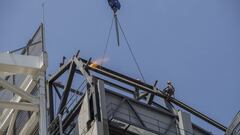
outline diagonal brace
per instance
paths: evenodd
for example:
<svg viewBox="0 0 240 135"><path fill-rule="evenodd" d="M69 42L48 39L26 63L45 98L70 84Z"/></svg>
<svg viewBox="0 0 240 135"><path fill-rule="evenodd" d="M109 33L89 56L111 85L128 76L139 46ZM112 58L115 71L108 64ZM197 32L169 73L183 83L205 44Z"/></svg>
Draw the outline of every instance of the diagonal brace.
<svg viewBox="0 0 240 135"><path fill-rule="evenodd" d="M19 111L15 110L14 111L12 114L11 118L7 132L7 134L5 135L13 135L13 132L16 119L18 112Z"/></svg>
<svg viewBox="0 0 240 135"><path fill-rule="evenodd" d="M127 103L131 109L134 113L137 118L143 127L146 127L144 123L141 118L135 110L128 100L126 100Z"/></svg>
<svg viewBox="0 0 240 135"><path fill-rule="evenodd" d="M30 102L37 104L39 103L39 99L36 97L32 95L17 87L13 85L1 78L0 79L0 85L12 92L20 96Z"/></svg>
<svg viewBox="0 0 240 135"><path fill-rule="evenodd" d="M25 103L19 102L21 103L14 102L4 101L0 101L0 108L8 108L18 110L33 111L37 111L35 112L39 111L39 106L31 103Z"/></svg>
<svg viewBox="0 0 240 135"><path fill-rule="evenodd" d="M73 60L70 66L69 73L66 85L65 86L63 94L61 98L61 101L58 109L58 113L63 114L64 111L63 111L66 105L69 94L71 87L74 75L76 69L76 65L74 61Z"/></svg>

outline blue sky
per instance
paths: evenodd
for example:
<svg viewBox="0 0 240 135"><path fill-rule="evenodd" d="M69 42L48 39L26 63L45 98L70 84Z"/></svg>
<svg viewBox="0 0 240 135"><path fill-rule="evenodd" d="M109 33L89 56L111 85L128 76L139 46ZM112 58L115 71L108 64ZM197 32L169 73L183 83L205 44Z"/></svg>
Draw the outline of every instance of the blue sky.
<svg viewBox="0 0 240 135"><path fill-rule="evenodd" d="M240 0L120 0L122 7L120 12L118 12L119 19L132 47L147 82L153 84L155 80L159 80L158 88L164 88L166 80L170 80L174 83L176 90L176 98L195 108L201 112L222 123L227 126L240 108L239 88L240 74L239 52L240 46ZM81 56L85 58L93 57L98 58L102 56L112 18L112 13L105 0L45 0L45 13L46 45L49 56L49 65L48 72L51 73L55 72L63 55L70 58L79 48L81 51ZM1 52L15 49L24 46L32 35L42 20L42 15L41 0L1 0L0 5L0 40ZM103 65L135 78L140 78L139 74L124 41L121 36L121 46L117 47L114 30L112 32L107 53L109 61ZM195 122L206 128L213 131L217 134L222 133L200 120L193 118Z"/></svg>

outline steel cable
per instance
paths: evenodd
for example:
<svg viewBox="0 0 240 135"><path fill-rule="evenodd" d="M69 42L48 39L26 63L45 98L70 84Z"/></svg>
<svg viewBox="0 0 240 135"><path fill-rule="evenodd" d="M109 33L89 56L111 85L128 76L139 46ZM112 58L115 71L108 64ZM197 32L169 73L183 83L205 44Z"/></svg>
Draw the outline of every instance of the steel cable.
<svg viewBox="0 0 240 135"><path fill-rule="evenodd" d="M100 64L102 66L103 63L106 56L106 54L109 42L110 36L112 30L113 22L114 18L113 17L111 23L110 28L108 34L107 40L106 43L104 50L102 59L103 59Z"/></svg>
<svg viewBox="0 0 240 135"><path fill-rule="evenodd" d="M129 50L135 63L140 74L143 81L145 82L145 80L142 72L136 58L131 47L129 42L124 32L120 23L119 19L117 17L117 21L119 25L121 31L127 44Z"/></svg>

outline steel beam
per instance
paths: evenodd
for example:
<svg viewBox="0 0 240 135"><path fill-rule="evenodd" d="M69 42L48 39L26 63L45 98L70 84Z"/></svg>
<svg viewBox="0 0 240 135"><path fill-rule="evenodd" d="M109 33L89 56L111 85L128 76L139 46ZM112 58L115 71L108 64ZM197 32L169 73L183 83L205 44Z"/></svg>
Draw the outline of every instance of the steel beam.
<svg viewBox="0 0 240 135"><path fill-rule="evenodd" d="M95 76L93 74L93 78L97 78L96 79L104 81L105 84L118 89L133 95L135 95L136 91L134 91L119 85L106 80ZM152 105L157 106L155 107L160 107L161 109L161 105L160 105L154 101L152 101ZM141 98L144 100L147 100L146 96ZM78 71L77 73L79 73Z"/></svg>
<svg viewBox="0 0 240 135"><path fill-rule="evenodd" d="M1 72L18 73L30 74L34 75L40 68L41 70L42 65L43 65L42 61L42 57L40 56L29 56L16 54L0 53L0 70Z"/></svg>
<svg viewBox="0 0 240 135"><path fill-rule="evenodd" d="M124 75L114 71L106 68L99 65L98 65L94 67L88 66L88 69L95 72L106 76L119 81L127 84L131 86L136 87L145 91L153 94L163 98L167 98L168 97L159 90L158 89L154 90L154 87L150 85L140 81ZM185 110L191 113L201 119L216 127L221 130L225 132L227 128L223 125L216 121L203 114L191 107L174 98L170 97L169 101L180 107ZM87 62L86 60L79 58L79 60L86 64Z"/></svg>
<svg viewBox="0 0 240 135"><path fill-rule="evenodd" d="M0 108L8 108L18 110L33 111L39 111L39 107L40 106L36 105L29 103L21 103L20 101L20 103L5 101L0 101Z"/></svg>
<svg viewBox="0 0 240 135"><path fill-rule="evenodd" d="M123 99L127 100L133 104L133 103L138 105L143 106L151 110L152 109L164 115L166 115L170 117L176 117L176 115L172 113L167 109L162 106L159 105L158 109L157 107L155 107L147 105L145 104L147 103L139 102L139 101L132 98L128 97L124 95L113 91L108 89L105 89L106 93L109 94L116 96L121 99L120 103L118 103L116 108L118 108L118 107L122 101L123 102L124 102ZM114 111L119 111L115 109L114 109Z"/></svg>
<svg viewBox="0 0 240 135"><path fill-rule="evenodd" d="M1 78L0 79L0 85L1 85L5 88L14 93L31 102L34 103L39 103L39 99L36 97L35 97L21 89L16 87L16 86L13 85Z"/></svg>
<svg viewBox="0 0 240 135"><path fill-rule="evenodd" d="M58 79L66 70L68 70L72 62L71 60L67 62L67 63L60 67L61 68L57 71L59 72L57 72L49 78L49 83L51 83Z"/></svg>
<svg viewBox="0 0 240 135"><path fill-rule="evenodd" d="M18 112L19 111L15 110L14 111L12 114L12 115L9 126L7 132L7 134L5 135L13 135L14 126L15 122Z"/></svg>
<svg viewBox="0 0 240 135"><path fill-rule="evenodd" d="M59 98L60 101L62 97L58 89L55 85L55 83L53 86ZM67 112L69 112L68 108L66 108L67 110ZM55 96L55 98L56 98L56 97Z"/></svg>
<svg viewBox="0 0 240 135"><path fill-rule="evenodd" d="M101 120L103 132L104 135L109 135L108 119L107 112L106 97L105 89L104 85L104 81L100 80L97 80L97 90L99 94L99 100L100 110Z"/></svg>
<svg viewBox="0 0 240 135"><path fill-rule="evenodd" d="M53 86L60 100L61 100L62 97L57 87L53 84Z"/></svg>
<svg viewBox="0 0 240 135"><path fill-rule="evenodd" d="M40 100L39 105L40 110L39 111L39 134L42 135L47 135L47 111L46 96L45 91L46 93L45 78L45 73L46 72L42 73L43 74L38 76L38 81L39 89L38 87L39 92L39 96Z"/></svg>
<svg viewBox="0 0 240 135"><path fill-rule="evenodd" d="M33 131L37 124L38 124L39 118L38 114L35 112L31 115L31 117L30 118L24 126L20 132L19 135L30 135ZM43 134L41 135L45 135L47 134Z"/></svg>
<svg viewBox="0 0 240 135"><path fill-rule="evenodd" d="M63 123L63 131L69 126L71 122L75 119L79 112L81 108L82 102L83 104L83 99L84 95L83 95L78 102L73 108L66 116L62 123ZM58 126L55 130L50 132L51 134L52 135L59 134L59 128ZM52 123L51 123L49 127L53 126L52 125ZM59 117L55 118L58 119L58 118ZM57 119L56 121L58 121Z"/></svg>
<svg viewBox="0 0 240 135"><path fill-rule="evenodd" d="M75 56L74 59L75 64L76 62L77 68L76 72L78 72L83 75L90 86L92 86L92 75L91 77L89 73L88 70L85 70L88 68L86 68L90 62L91 58L89 61L85 61L86 63L81 62L83 61L79 61Z"/></svg>
<svg viewBox="0 0 240 135"><path fill-rule="evenodd" d="M59 125L60 135L63 135L62 120L62 118L61 114L58 115Z"/></svg>
<svg viewBox="0 0 240 135"><path fill-rule="evenodd" d="M147 97L147 104L151 105L153 102L154 96L156 96L152 93L149 93ZM156 80L153 86L154 86L154 90L156 91L156 86L158 82L157 80Z"/></svg>
<svg viewBox="0 0 240 135"><path fill-rule="evenodd" d="M52 83L49 82L48 85L49 99L48 97L49 103L49 110L48 111L50 124L54 119L54 104L53 97L54 99L53 94L53 90L52 86L53 88Z"/></svg>
<svg viewBox="0 0 240 135"><path fill-rule="evenodd" d="M76 69L76 65L74 61L72 61L69 71L69 74L66 85L64 89L63 96L62 96L58 111L58 113L63 114L64 110L63 112L65 106L67 102L68 97L71 87L74 75Z"/></svg>
<svg viewBox="0 0 240 135"><path fill-rule="evenodd" d="M19 76L19 88L15 86L15 80L13 76L13 84L10 83L0 78L0 85L6 89L16 94L10 101L0 101L0 106L5 108L0 118L0 135L2 132L6 132L7 126L8 128L7 134L11 134L17 116L17 112L19 112L15 110L33 111L31 118L26 122L20 133L20 135L26 135L30 134L37 127L40 135L47 135L46 128L47 123L46 122L47 117L46 110L46 100L45 89L46 91L45 82L45 73L47 65L47 55L45 52L43 42L43 24L41 24L37 31L24 48L18 49L10 53L0 53L0 72L6 72L13 75L18 74L22 74L27 76ZM39 93L33 93L40 94L36 97L30 94L34 90L38 90ZM13 53L22 49L21 55ZM19 102L22 101L27 101L26 100L32 103ZM36 48L35 45L39 45ZM36 84L38 84L36 88ZM39 125L39 127L36 126Z"/></svg>
<svg viewBox="0 0 240 135"><path fill-rule="evenodd" d="M5 76L5 75L1 76L0 77L4 78L7 82L9 78L12 77L9 75L8 76ZM0 86L0 91L4 89L2 86ZM4 76L5 76L5 77Z"/></svg>
<svg viewBox="0 0 240 135"><path fill-rule="evenodd" d="M147 100L147 104L151 105L153 101L154 97L154 94L150 93L150 95L148 95Z"/></svg>
<svg viewBox="0 0 240 135"><path fill-rule="evenodd" d="M4 109L4 110L1 116L0 117L0 133L1 135L2 131L5 131L10 121L11 116L13 111L15 110L12 109ZM36 80L35 82L32 78L32 76L28 75L21 85L20 88L27 92L28 93L30 93L36 85ZM23 99L19 96L15 95L13 99L11 100L15 102L19 102Z"/></svg>
<svg viewBox="0 0 240 135"><path fill-rule="evenodd" d="M53 82L54 88L60 87L58 88L64 89L65 87L65 86L58 82ZM83 95L83 93L78 91L79 90L76 90L72 88L70 90L71 92L76 94L79 95Z"/></svg>
<svg viewBox="0 0 240 135"><path fill-rule="evenodd" d="M28 48L39 44L43 42L42 41L38 41L33 43L32 43L27 46L22 47L11 51L8 53L14 53L18 51L23 50Z"/></svg>
<svg viewBox="0 0 240 135"><path fill-rule="evenodd" d="M79 58L78 61L76 57L75 56L73 61L76 63L78 70L75 71L78 72L84 76L91 86L91 76L89 76L89 72L87 71L92 71L110 78L126 84L144 91L152 96L158 96L165 99L167 96L160 90L151 85L145 83L140 81L124 75L106 68L98 65L95 67L91 67L91 62L89 62L86 60ZM176 99L171 97L169 100L172 103L180 107L196 116L218 128L221 130L226 131L226 127L214 120L199 112L193 108L187 105ZM142 95L145 100L146 98L144 94L144 96ZM156 104L154 101L153 104ZM131 90L130 93L132 93ZM151 98L150 101L152 100Z"/></svg>
<svg viewBox="0 0 240 135"><path fill-rule="evenodd" d="M129 89L119 85L111 82L105 79L103 79L93 75L93 78L97 78L96 79L104 81L104 84L108 85L115 88L119 89L130 94L134 94L135 91Z"/></svg>

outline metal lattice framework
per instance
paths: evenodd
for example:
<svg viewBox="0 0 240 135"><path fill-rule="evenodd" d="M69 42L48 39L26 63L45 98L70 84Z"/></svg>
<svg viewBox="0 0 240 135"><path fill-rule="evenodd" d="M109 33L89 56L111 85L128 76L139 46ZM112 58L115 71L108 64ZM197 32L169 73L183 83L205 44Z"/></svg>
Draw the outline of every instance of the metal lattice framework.
<svg viewBox="0 0 240 135"><path fill-rule="evenodd" d="M47 66L47 55L44 50L43 43L43 23L40 26L32 38L31 38L26 46L16 50L5 53L0 53L0 84L1 88L0 93L1 98L0 103L1 112L0 119L0 134L5 134L10 135L14 134L27 135L32 133L35 129L39 129L39 134L47 134L46 126L47 124L47 117L45 89L45 73Z"/></svg>
<svg viewBox="0 0 240 135"><path fill-rule="evenodd" d="M69 125L72 125L72 130L76 125L77 121L74 121L81 111L82 105L86 96L96 92L91 92L98 84L99 81L102 81L104 85L117 89L118 93L125 95L131 95L123 98L121 102L129 105L130 109L138 120L142 128L146 127L142 121L140 116L135 110L132 104L130 101L138 102L156 108L163 108L161 105L154 100L154 98L158 97L166 99L167 97L162 91L155 87L156 83L152 85L147 84L140 81L124 75L99 65L93 65L90 58L88 61L78 57L79 52L71 59L61 66L57 73L56 73L49 78L49 107L50 119L51 123L49 129L50 134L66 133L70 133ZM174 98L170 98L167 102L165 99L165 102L167 109L162 109L167 113L174 115L176 112L172 104L174 104L183 109L198 117L203 120L219 129L225 132L226 131L226 127L214 120L196 110L189 106ZM76 90L71 87L75 74L78 74L82 76L86 83L85 92ZM70 110L67 103L71 100L69 97L70 93L78 93L75 95L79 96L78 100ZM65 80L65 85L56 81L59 78L67 71L68 74ZM53 88L54 88L59 98L59 102L54 102ZM58 104L57 113L53 105ZM104 90L107 93L113 90L108 90L105 87ZM93 106L93 110L97 109L97 105ZM174 118L172 123L176 122L176 118ZM64 89L60 92L58 88ZM109 128L115 131L116 128ZM99 97L101 99L94 99L96 100L100 100L103 98ZM210 134L206 130L205 133ZM89 100L89 102L95 102L93 101ZM113 113L117 111L116 108ZM116 106L122 106L121 105L114 105ZM89 99L91 96L88 96ZM165 131L168 132L168 130Z"/></svg>

